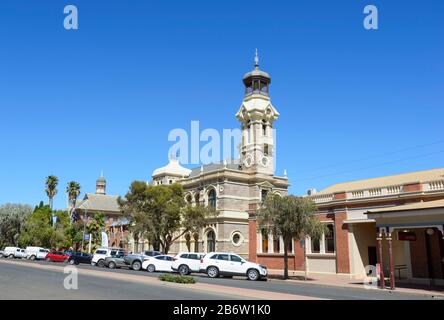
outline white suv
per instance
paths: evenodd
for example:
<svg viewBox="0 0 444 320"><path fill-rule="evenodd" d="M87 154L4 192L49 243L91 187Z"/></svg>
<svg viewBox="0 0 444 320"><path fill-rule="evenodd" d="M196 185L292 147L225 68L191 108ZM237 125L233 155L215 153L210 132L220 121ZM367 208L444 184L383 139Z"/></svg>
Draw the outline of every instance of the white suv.
<svg viewBox="0 0 444 320"><path fill-rule="evenodd" d="M27 259L34 260L41 260L45 259L46 255L51 251L45 248L28 246L25 250L26 256Z"/></svg>
<svg viewBox="0 0 444 320"><path fill-rule="evenodd" d="M99 267L104 267L105 265L105 258L113 256L121 255L124 256L125 254L124 250L120 248L113 248L99 247L95 252L92 258L91 263L94 267L96 265Z"/></svg>
<svg viewBox="0 0 444 320"><path fill-rule="evenodd" d="M247 261L238 255L232 253L212 252L206 255L201 261L200 268L200 272L205 273L211 278L215 278L220 275L235 276L247 276L248 279L254 281L267 277L267 269L265 266L255 263Z"/></svg>
<svg viewBox="0 0 444 320"><path fill-rule="evenodd" d="M3 252L2 256L9 258L24 258L26 257L25 250L18 247L6 247Z"/></svg>
<svg viewBox="0 0 444 320"><path fill-rule="evenodd" d="M205 253L199 253L181 252L176 255L173 263L171 267L173 271L179 272L182 275L187 275L193 272L200 272L200 264L201 260L205 255Z"/></svg>

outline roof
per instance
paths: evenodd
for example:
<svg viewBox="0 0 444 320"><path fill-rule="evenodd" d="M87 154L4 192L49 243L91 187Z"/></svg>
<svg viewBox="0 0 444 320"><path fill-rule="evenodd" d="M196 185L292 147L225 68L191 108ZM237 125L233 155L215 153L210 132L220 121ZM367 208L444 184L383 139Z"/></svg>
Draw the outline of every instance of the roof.
<svg viewBox="0 0 444 320"><path fill-rule="evenodd" d="M158 176L161 175L173 175L183 177L187 177L191 172L191 170L181 166L178 160L176 159L172 159L172 157L169 161L168 165L165 166L157 169L153 171L152 177Z"/></svg>
<svg viewBox="0 0 444 320"><path fill-rule="evenodd" d="M203 173L207 173L220 170L225 168L231 170L235 170L240 171L240 169L239 164L233 163L235 161L231 161L231 163L224 164L223 162L216 163L205 165L201 167L193 168L189 177L191 177L190 178L199 176L203 169Z"/></svg>
<svg viewBox="0 0 444 320"><path fill-rule="evenodd" d="M121 211L117 201L118 196L106 195L87 193L82 201L78 202L76 207L79 209L91 211L98 211L111 212L120 213Z"/></svg>
<svg viewBox="0 0 444 320"><path fill-rule="evenodd" d="M111 224L111 227L122 226L128 225L129 224L129 220L125 218L121 219L119 219L115 221Z"/></svg>
<svg viewBox="0 0 444 320"><path fill-rule="evenodd" d="M243 80L245 80L251 77L262 77L266 78L271 79L269 74L266 72L259 69L255 69L249 72L244 75Z"/></svg>
<svg viewBox="0 0 444 320"><path fill-rule="evenodd" d="M326 194L349 191L354 190L358 190L388 186L401 185L410 183L427 182L427 181L440 180L444 179L444 168L438 168L429 170L413 172L402 174L388 176L354 181L341 183L333 185L322 190L315 194Z"/></svg>
<svg viewBox="0 0 444 320"><path fill-rule="evenodd" d="M390 212L394 212L412 210L432 209L437 208L444 208L444 199L439 200L422 202L418 202L404 205L390 207L388 208L384 208L376 209L368 211L368 214L372 214Z"/></svg>

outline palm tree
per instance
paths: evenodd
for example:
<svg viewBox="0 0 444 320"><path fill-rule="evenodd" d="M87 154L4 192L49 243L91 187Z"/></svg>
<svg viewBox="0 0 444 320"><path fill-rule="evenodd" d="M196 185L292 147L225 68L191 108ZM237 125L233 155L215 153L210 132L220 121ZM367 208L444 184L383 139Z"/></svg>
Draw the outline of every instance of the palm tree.
<svg viewBox="0 0 444 320"><path fill-rule="evenodd" d="M73 217L77 199L80 194L81 187L79 183L74 181L70 181L67 186L66 191L68 195L68 198L71 205L71 221L73 221Z"/></svg>
<svg viewBox="0 0 444 320"><path fill-rule="evenodd" d="M57 193L58 192L57 188L58 182L59 182L57 177L53 175L51 175L46 178L45 186L46 186L45 190L49 200L49 205L52 211L53 207L53 199Z"/></svg>

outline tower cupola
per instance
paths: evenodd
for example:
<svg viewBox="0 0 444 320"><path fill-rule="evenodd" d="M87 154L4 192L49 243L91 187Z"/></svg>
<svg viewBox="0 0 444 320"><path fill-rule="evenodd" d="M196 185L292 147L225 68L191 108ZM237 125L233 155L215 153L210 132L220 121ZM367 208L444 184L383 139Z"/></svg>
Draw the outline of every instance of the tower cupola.
<svg viewBox="0 0 444 320"><path fill-rule="evenodd" d="M245 74L243 80L245 87L245 96L256 94L258 94L269 97L269 86L271 82L270 74L259 69L259 60L258 51L256 48L255 61L255 65L254 70Z"/></svg>
<svg viewBox="0 0 444 320"><path fill-rule="evenodd" d="M100 177L96 180L96 194L105 195L106 193L106 180L102 173Z"/></svg>

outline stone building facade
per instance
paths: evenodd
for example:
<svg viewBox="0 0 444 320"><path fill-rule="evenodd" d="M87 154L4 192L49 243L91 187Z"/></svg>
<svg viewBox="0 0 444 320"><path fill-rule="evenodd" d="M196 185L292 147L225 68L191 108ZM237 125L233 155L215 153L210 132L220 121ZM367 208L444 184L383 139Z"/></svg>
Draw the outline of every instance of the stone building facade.
<svg viewBox="0 0 444 320"><path fill-rule="evenodd" d="M235 252L248 258L249 236L248 211L251 205L259 202L269 193L276 193L286 196L289 183L287 176L276 176L274 163L275 153L273 134L274 123L278 119L279 114L271 102L269 91L271 80L269 74L259 69L259 60L256 54L254 70L246 74L243 79L244 87L244 98L236 116L240 123L242 134L242 142L240 148L240 159L206 165L189 170L181 166L177 160L171 159L167 166L157 169L153 172L151 184L156 185L178 183L183 185L185 192L185 200L192 205L205 205L215 208L218 212L218 217L208 221L208 225L197 234L185 236L174 244L171 249L171 253L191 250L200 252L223 251Z"/></svg>

